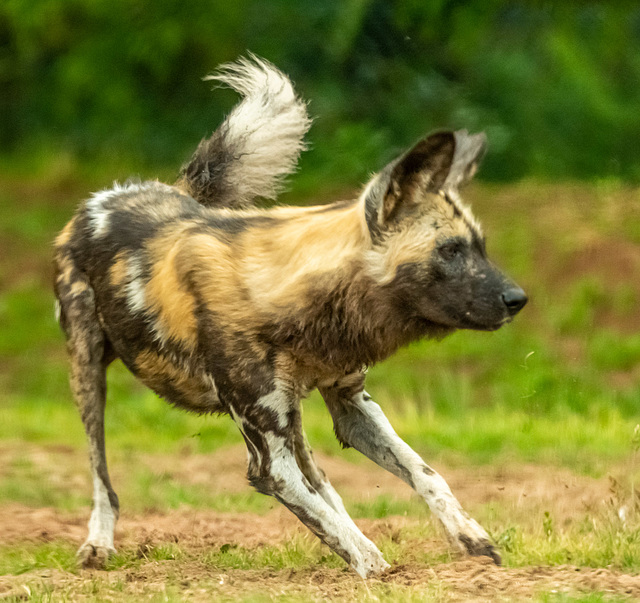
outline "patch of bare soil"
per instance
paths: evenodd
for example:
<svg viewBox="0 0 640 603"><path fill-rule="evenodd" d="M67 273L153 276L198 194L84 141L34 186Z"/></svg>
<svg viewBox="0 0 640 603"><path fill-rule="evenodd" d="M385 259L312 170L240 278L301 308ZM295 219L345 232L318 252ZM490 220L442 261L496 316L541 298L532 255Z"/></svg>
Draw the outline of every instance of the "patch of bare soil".
<svg viewBox="0 0 640 603"><path fill-rule="evenodd" d="M249 549L280 545L308 532L288 511L278 506L264 515L189 509L132 513L123 508L116 534L116 546L122 551L142 551L140 566L103 572L72 573L55 570L35 570L22 575L0 577L0 596L27 597L27 588L53 589L75 600L91 580L108 585L120 584L120 593L134 598L171 588L187 600L206 601L222 598L229 600L254 594L274 596L284 593L310 600L357 600L369 594L384 598L385 588L397 595L398 589L414 594L424 591L446 600L494 601L500 599L526 599L540 592L603 592L640 598L640 578L612 570L564 566L548 567L498 568L485 559L466 558L431 566L417 563L395 565L383 575L364 582L348 570L321 567L299 570L226 570L202 562L203 554L228 544ZM505 466L467 469L438 467L466 508L473 510L492 502L507 510L512 521L549 511L559 524L581 519L586 511L593 512L607 504L611 497L608 478L596 479L572 474L568 470L529 466ZM63 540L78 546L85 538L89 510L68 512L48 508L36 509L14 503L0 506L0 543L14 544ZM241 446L234 446L208 455L140 456L137 460L186 483L208 483L214 491L237 492L249 489L244 478L245 453ZM398 498L413 497L412 491L387 473L370 464L355 465L344 460L319 454L316 458L346 499L368 501L383 493ZM85 467L84 455L69 448L30 446L20 450L20 456L48 469L49 478L77 490L80 467ZM413 517L389 517L381 520L365 519L356 522L372 540L402 535L403 530L419 527L421 519ZM149 561L143 552L174 542L185 553L184 558L170 561ZM421 552L440 554L449 550L444 538L431 537L415 541ZM12 460L11 450L2 448L0 454L4 466ZM115 590L105 589L104 596L116 600Z"/></svg>
<svg viewBox="0 0 640 603"><path fill-rule="evenodd" d="M264 597L298 596L310 601L357 601L368 595L384 601L384 593L403 594L429 593L441 600L460 601L528 600L540 592L575 593L599 592L636 599L640 596L640 577L627 575L608 569L581 568L572 566L532 567L513 569L498 568L485 558L471 558L429 567L417 564L395 566L380 576L364 581L351 572L339 569L269 570L221 570L195 562L150 562L134 568L103 572L93 570L76 574L54 570L43 570L16 577L0 577L0 597L22 596L41 585L56 593L81 593L87 581L94 581L94 588L101 583L121 585L118 592L102 590L104 600L117 600L124 595L132 596L166 592L167 583L179 585L180 597L190 601L233 600L259 594Z"/></svg>
<svg viewBox="0 0 640 603"><path fill-rule="evenodd" d="M218 547L228 543L249 548L270 544L276 545L290 539L294 533L304 533L304 527L284 509L275 509L265 516L247 513L218 513L211 511L185 508L163 512L149 512L137 515L131 515L123 512L116 528L116 546L122 549L134 548L141 543L152 546L168 543L178 543L186 549L195 550ZM50 508L36 509L17 504L10 504L1 506L2 514L0 521L0 542L11 544L22 542L44 542L56 540L64 540L79 545L86 539L88 513L68 513Z"/></svg>

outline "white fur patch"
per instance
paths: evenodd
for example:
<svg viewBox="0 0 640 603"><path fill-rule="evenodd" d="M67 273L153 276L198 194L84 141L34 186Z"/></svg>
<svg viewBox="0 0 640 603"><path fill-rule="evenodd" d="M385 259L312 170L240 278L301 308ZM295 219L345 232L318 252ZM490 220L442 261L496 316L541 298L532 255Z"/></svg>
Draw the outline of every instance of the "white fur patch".
<svg viewBox="0 0 640 603"><path fill-rule="evenodd" d="M114 183L115 188L94 193L88 201L86 205L89 219L93 230L92 235L95 238L99 237L106 233L108 229L109 210L106 206L108 201L119 193L119 186Z"/></svg>
<svg viewBox="0 0 640 603"><path fill-rule="evenodd" d="M336 511L341 515L350 519L341 497L329 481L323 481L317 489L319 493L326 502Z"/></svg>
<svg viewBox="0 0 640 603"><path fill-rule="evenodd" d="M286 428L288 424L287 414L291 409L291 396L287 394L286 390L282 383L276 380L276 388L268 394L258 399L258 405L271 410L275 413L278 421L278 425L280 429Z"/></svg>
<svg viewBox="0 0 640 603"><path fill-rule="evenodd" d="M142 259L138 256L134 256L129 260L128 267L128 281L125 288L127 300L127 305L132 312L140 312L144 310L146 306L145 284L142 278L143 270Z"/></svg>
<svg viewBox="0 0 640 603"><path fill-rule="evenodd" d="M97 474L94 474L93 481L94 485L93 504L94 504L89 523L89 534L86 543L98 547L104 547L110 550L114 550L114 531L117 518L111 506L107 490Z"/></svg>
<svg viewBox="0 0 640 603"><path fill-rule="evenodd" d="M230 164L227 179L234 188L236 202L247 202L256 197L275 198L281 189L283 179L294 170L301 151L306 148L303 138L311 124L304 102L297 97L289 78L268 62L251 55L236 62L223 65L217 72L204 79L219 81L238 92L245 97L230 113L220 129L224 136L226 145L234 154L234 161Z"/></svg>
<svg viewBox="0 0 640 603"><path fill-rule="evenodd" d="M92 234L93 238L97 238L107 233L109 228L109 218L111 210L110 205L110 201L123 194L133 194L156 188L163 191L172 190L171 186L154 181L141 183L129 182L122 185L115 181L112 188L93 193L91 197L86 203L86 207L89 219L92 229Z"/></svg>

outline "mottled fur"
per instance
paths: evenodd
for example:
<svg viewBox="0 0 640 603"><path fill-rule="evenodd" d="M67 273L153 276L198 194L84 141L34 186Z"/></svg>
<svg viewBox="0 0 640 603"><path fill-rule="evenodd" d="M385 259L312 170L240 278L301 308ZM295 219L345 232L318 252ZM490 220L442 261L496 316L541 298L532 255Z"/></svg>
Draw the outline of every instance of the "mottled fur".
<svg viewBox="0 0 640 603"><path fill-rule="evenodd" d="M309 121L287 78L268 63L253 58L225 68L217 77L246 96L209 140L203 141L175 187L155 182L132 182L95 194L83 205L56 240L55 285L60 323L67 336L72 387L89 439L94 485L94 505L87 540L79 552L83 565L101 565L114 549L113 534L119 506L107 472L104 443L105 371L112 360L119 357L135 376L172 404L199 413L228 413L238 425L249 450L248 477L255 488L280 500L363 577L388 567L375 545L360 532L346 512L338 494L315 463L302 429L300 399L318 387L333 417L336 435L345 446L353 446L412 486L424 498L459 548L500 560L483 529L463 511L443 479L397 436L379 408L364 391L364 369L420 337L441 337L457 328L495 329L511 319L527 298L487 260L480 226L459 199L458 188L472 176L484 148L484 136L442 131L427 137L372 178L356 200L317 207L276 207L268 210L248 207L255 197L272 197L284 175L293 169Z"/></svg>

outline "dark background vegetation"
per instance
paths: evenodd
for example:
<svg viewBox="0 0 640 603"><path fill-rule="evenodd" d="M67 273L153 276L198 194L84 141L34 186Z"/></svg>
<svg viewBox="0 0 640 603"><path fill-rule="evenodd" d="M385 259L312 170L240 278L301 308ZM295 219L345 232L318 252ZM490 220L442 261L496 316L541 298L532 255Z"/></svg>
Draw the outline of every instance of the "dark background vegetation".
<svg viewBox="0 0 640 603"><path fill-rule="evenodd" d="M505 181L534 176L549 179L592 179L612 176L636 182L640 175L640 4L623 2L544 2L421 0L227 0L174 2L149 0L4 0L0 5L0 153L45 158L62 154L83 162L112 162L115 155L135 170L174 166L187 157L195 142L210 132L236 100L233 92L215 93L200 78L219 65L251 50L273 62L290 75L317 118L309 137L317 151L303 159L303 190L319 179L348 184L363 178L424 132L442 126L487 131L492 149L481 174L484 179Z"/></svg>

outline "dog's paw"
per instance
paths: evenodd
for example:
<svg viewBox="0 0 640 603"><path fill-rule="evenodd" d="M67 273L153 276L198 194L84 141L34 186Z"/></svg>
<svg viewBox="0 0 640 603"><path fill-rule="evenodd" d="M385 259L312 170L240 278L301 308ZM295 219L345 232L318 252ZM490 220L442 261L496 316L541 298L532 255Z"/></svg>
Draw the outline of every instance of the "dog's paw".
<svg viewBox="0 0 640 603"><path fill-rule="evenodd" d="M111 556L116 553L115 549L111 547L86 542L78 551L77 556L78 562L83 569L104 569L109 558Z"/></svg>
<svg viewBox="0 0 640 603"><path fill-rule="evenodd" d="M467 553L472 556L486 556L492 559L495 564L499 566L502 564L501 557L497 550L494 546L488 539L483 537L478 539L473 538L464 534L461 534L457 537L459 542Z"/></svg>
<svg viewBox="0 0 640 603"><path fill-rule="evenodd" d="M363 578L367 578L385 571L391 566L385 561L380 551L374 546L360 552L362 553L350 562L354 570Z"/></svg>

